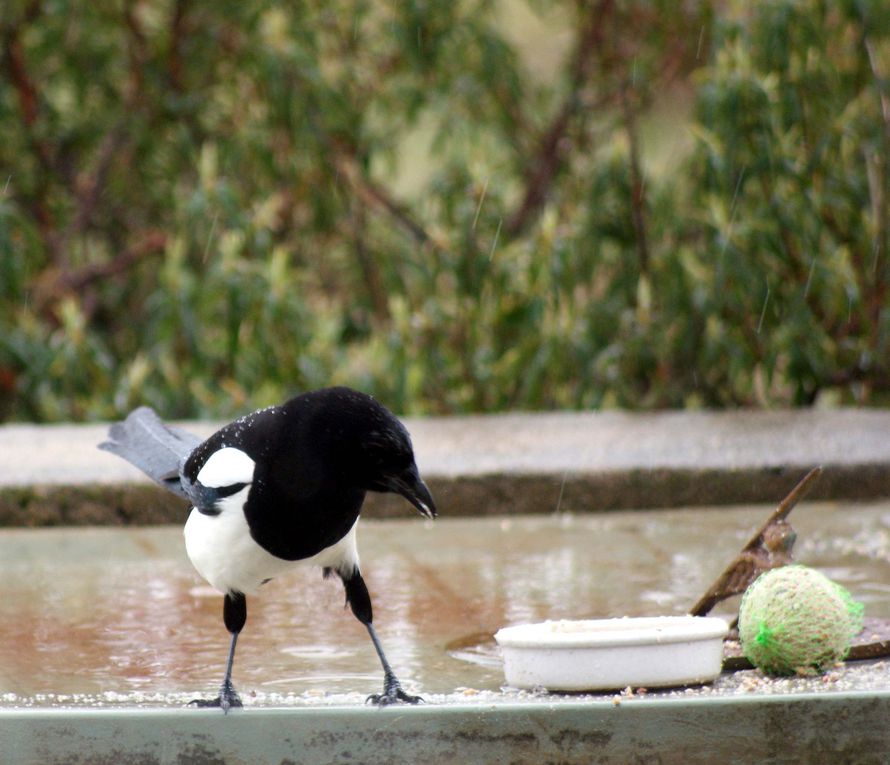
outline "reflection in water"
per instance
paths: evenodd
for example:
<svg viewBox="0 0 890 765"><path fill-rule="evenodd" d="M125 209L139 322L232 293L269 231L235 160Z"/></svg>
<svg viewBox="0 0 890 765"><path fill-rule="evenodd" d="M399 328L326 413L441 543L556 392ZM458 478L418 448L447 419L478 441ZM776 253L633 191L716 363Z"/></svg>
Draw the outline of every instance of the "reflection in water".
<svg viewBox="0 0 890 765"><path fill-rule="evenodd" d="M359 531L364 573L374 600L375 620L390 659L409 691L445 693L457 688L497 689L503 683L496 648L487 637L506 624L547 619L683 613L699 596L770 510L754 508L456 520L363 522ZM200 581L186 560L179 528L8 530L0 532L0 572L6 593L0 603L0 696L143 691L204 694L214 691L220 679L229 639L221 620L222 599ZM366 632L345 607L340 582L322 580L320 570L305 567L267 584L248 604L248 622L240 640L234 680L246 696L261 689L314 694L378 691L382 677ZM797 560L817 566L849 588L873 616L890 617L890 517L885 506L821 505L798 508L792 520L799 533Z"/></svg>

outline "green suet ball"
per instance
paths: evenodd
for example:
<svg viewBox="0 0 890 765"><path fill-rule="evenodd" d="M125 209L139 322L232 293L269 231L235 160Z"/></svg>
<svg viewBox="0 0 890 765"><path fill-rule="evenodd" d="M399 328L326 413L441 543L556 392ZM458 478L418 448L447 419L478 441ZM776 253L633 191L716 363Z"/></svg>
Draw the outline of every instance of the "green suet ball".
<svg viewBox="0 0 890 765"><path fill-rule="evenodd" d="M852 598L848 591L815 569L800 565L789 565L765 572L748 587L741 602L738 626L742 650L750 662L767 674L780 675L802 674L807 675L822 673L845 657L849 651L853 639L863 627L863 606Z"/></svg>

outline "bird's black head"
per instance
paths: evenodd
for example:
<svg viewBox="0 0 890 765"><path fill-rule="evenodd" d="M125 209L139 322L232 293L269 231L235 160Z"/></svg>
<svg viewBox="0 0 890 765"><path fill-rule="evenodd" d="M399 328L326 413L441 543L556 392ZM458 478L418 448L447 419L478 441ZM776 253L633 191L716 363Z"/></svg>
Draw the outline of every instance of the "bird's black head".
<svg viewBox="0 0 890 765"><path fill-rule="evenodd" d="M420 513L429 518L436 517L437 511L430 492L419 475L409 434L402 423L385 407L370 396L347 388L331 388L316 392L324 397L323 401L325 430L335 443L342 467L343 474L359 484L365 490L397 493L407 499Z"/></svg>

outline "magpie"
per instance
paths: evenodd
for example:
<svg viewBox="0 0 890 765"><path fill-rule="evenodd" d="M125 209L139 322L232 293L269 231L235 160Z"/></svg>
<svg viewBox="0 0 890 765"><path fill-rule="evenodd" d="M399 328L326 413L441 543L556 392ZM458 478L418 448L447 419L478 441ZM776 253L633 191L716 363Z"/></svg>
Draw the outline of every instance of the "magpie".
<svg viewBox="0 0 890 765"><path fill-rule="evenodd" d="M392 492L403 496L426 518L436 518L437 510L429 490L419 475L409 433L391 412L371 396L342 386L303 393L281 404L256 411L231 422L204 441L185 430L164 423L150 407L140 407L109 429L109 439L98 447L124 458L166 489L186 499L193 506L184 528L186 553L199 574L223 596L223 621L231 637L224 677L218 698L194 700L196 706L221 707L224 712L243 705L231 679L237 640L247 618L247 597L255 594L262 584L302 562L321 566L325 577L338 576L344 585L347 605L367 630L384 671L383 692L367 699L377 705L422 702L421 698L404 692L386 657L374 627L370 595L360 571L356 540L356 525L367 492Z"/></svg>

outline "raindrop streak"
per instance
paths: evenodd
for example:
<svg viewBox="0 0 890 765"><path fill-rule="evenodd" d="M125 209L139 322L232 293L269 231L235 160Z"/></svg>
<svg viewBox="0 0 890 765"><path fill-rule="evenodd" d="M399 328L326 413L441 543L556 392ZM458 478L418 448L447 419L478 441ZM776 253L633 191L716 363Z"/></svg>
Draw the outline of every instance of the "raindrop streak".
<svg viewBox="0 0 890 765"><path fill-rule="evenodd" d="M564 490L567 478L568 471L566 470L563 475L555 511L555 514L559 514L563 497Z"/></svg>
<svg viewBox="0 0 890 765"><path fill-rule="evenodd" d="M759 335L761 331L770 296L770 288L767 280L766 290L766 294L761 313L756 332Z"/></svg>
<svg viewBox="0 0 890 765"><path fill-rule="evenodd" d="M489 178L486 178L481 192L474 219L472 226L472 229L475 230L477 225L478 220L481 212L481 208L485 198L487 191L487 187L489 182Z"/></svg>
<svg viewBox="0 0 890 765"><path fill-rule="evenodd" d="M815 257L811 258L811 263L807 279L805 286L804 295L805 299L808 295L815 267Z"/></svg>
<svg viewBox="0 0 890 765"><path fill-rule="evenodd" d="M700 30L695 58L697 62L700 58L702 48L705 29L703 24Z"/></svg>
<svg viewBox="0 0 890 765"><path fill-rule="evenodd" d="M498 241L502 223L502 219L499 219L498 224L494 238L489 256L490 261L493 257Z"/></svg>
<svg viewBox="0 0 890 765"><path fill-rule="evenodd" d="M218 211L214 216L211 226L204 252L202 261L206 263L209 252L212 240L214 235L215 229L219 215Z"/></svg>
<svg viewBox="0 0 890 765"><path fill-rule="evenodd" d="M6 197L8 190L9 186L11 182L11 174L7 179L6 183L5 183L2 196Z"/></svg>
<svg viewBox="0 0 890 765"><path fill-rule="evenodd" d="M741 170L735 187L730 210L730 219L725 234L723 246L721 250L721 258L724 255L730 240L737 208L737 199L747 166L743 166Z"/></svg>

